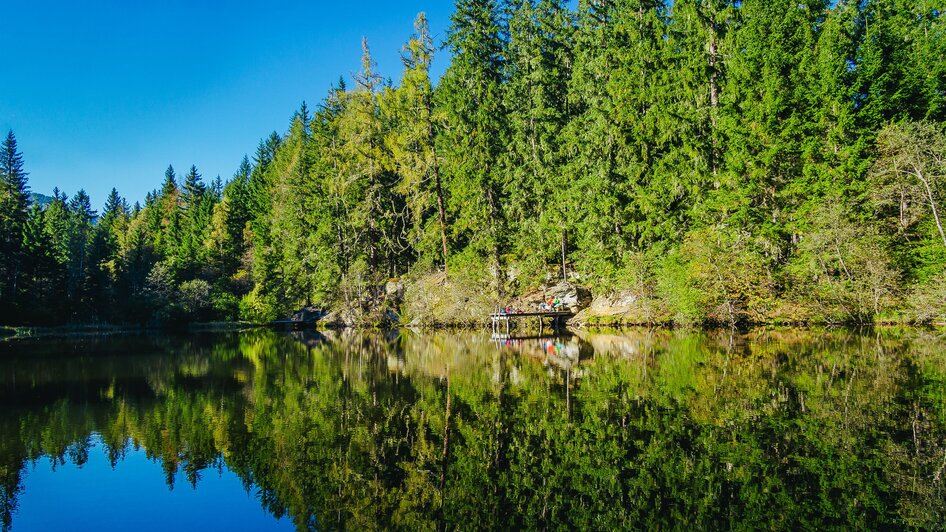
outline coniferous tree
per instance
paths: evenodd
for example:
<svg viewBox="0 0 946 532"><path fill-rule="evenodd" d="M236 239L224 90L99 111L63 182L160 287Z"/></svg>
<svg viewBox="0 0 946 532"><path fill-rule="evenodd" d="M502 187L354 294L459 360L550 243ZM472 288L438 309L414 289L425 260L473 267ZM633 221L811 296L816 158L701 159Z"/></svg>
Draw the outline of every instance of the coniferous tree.
<svg viewBox="0 0 946 532"><path fill-rule="evenodd" d="M615 264L624 239L628 191L627 180L618 173L618 158L623 149L623 136L613 116L615 104L608 89L617 64L613 57L612 48L617 45L615 22L618 13L614 2L583 1L579 3L575 36L575 56L568 91L571 118L563 131L562 153L565 164L563 169L568 183L566 211L573 222L573 242L582 253L576 254L578 269L606 274L609 265Z"/></svg>
<svg viewBox="0 0 946 532"><path fill-rule="evenodd" d="M516 256L529 263L525 270L542 274L546 264L555 264L560 256L564 276L568 232L573 214L568 211L567 182L562 171L563 161L561 155L562 130L570 117L567 102L567 87L572 62L574 21L563 1L552 0L526 0L517 5L510 18L507 70L505 88L505 107L508 119L510 142L504 158L504 172L507 178L503 184L508 201L507 214L517 236L514 240Z"/></svg>
<svg viewBox="0 0 946 532"><path fill-rule="evenodd" d="M68 232L70 215L67 203L68 199L65 193L56 188L53 192L53 199L44 211L44 228L51 243L53 253L57 261L63 266L69 262L69 249Z"/></svg>
<svg viewBox="0 0 946 532"><path fill-rule="evenodd" d="M403 73L400 85L387 93L384 99L385 111L392 123L386 141L395 170L401 178L398 190L406 199L410 217L410 235L408 239L421 261L431 260L439 253L439 261L445 269L449 252L445 194L441 174L436 138L440 118L433 106L433 89L430 72L434 49L425 14L420 13L415 21L415 33L405 46L402 53Z"/></svg>
<svg viewBox="0 0 946 532"><path fill-rule="evenodd" d="M27 174L24 169L22 155L19 151L14 133L10 130L0 146L0 300L4 308L0 312L11 312L10 317L15 316L15 310L18 278L21 272L22 252L22 239L27 217L28 199Z"/></svg>
<svg viewBox="0 0 946 532"><path fill-rule="evenodd" d="M367 40L363 40L362 70L355 77L356 87L346 95L344 111L339 117L338 130L339 139L334 154L337 166L332 189L337 191L347 216L347 223L343 231L347 236L349 272L356 271L356 279L365 276L378 278L390 271L395 264L401 242L395 228L403 221L404 212L397 209L397 202L392 193L392 176L388 169L390 165L384 143L384 133L379 104L380 77L375 71L375 64L368 49Z"/></svg>
<svg viewBox="0 0 946 532"><path fill-rule="evenodd" d="M494 288L502 290L504 282L503 261L506 238L503 185L499 162L507 136L502 99L505 44L502 37L503 30L499 7L494 0L458 0L447 39L452 56L451 63L441 80L436 94L445 116L444 134L438 138L447 162L444 166L452 224L460 246L471 252L478 262L488 265L492 271Z"/></svg>
<svg viewBox="0 0 946 532"><path fill-rule="evenodd" d="M67 296L71 305L69 314L72 319L90 315L92 311L89 288L89 248L96 212L92 209L90 199L86 192L81 189L70 199L68 206L69 214L69 223L67 231L69 246L69 263L67 267Z"/></svg>
<svg viewBox="0 0 946 532"><path fill-rule="evenodd" d="M90 237L88 256L88 271L87 290L93 307L100 316L115 312L119 300L118 285L121 274L121 265L118 258L120 240L125 232L128 219L127 204L114 187L106 200L101 217L96 221Z"/></svg>
<svg viewBox="0 0 946 532"><path fill-rule="evenodd" d="M445 45L453 57L436 87L431 76L434 40L422 13L404 51L400 84L382 81L365 43L362 66L350 88L340 79L313 113L305 103L293 114L283 137L275 132L262 140L252 161L245 157L231 181L205 184L194 166L179 180L169 165L162 184L133 209L113 189L98 218L83 190L70 200L57 189L47 206L31 205L16 138L9 132L0 155L0 318L12 321L98 319L171 322L216 318L271 319L303 304L343 304L366 311L389 308L383 284L406 273L411 284L448 287L461 301L527 291L559 278L584 282L601 291L629 290L651 313L689 322L712 320L729 324L775 315L795 319L866 321L881 311L914 312L896 294L931 303L942 298L938 281L946 267L941 146L946 115L946 23L942 6L928 0L806 1L638 0L529 0L458 0ZM929 308L915 315L925 320L941 311Z"/></svg>
<svg viewBox="0 0 946 532"><path fill-rule="evenodd" d="M182 280L190 280L199 274L204 256L205 241L210 223L214 204L217 199L209 192L194 164L185 176L181 192L180 237L176 257L176 266Z"/></svg>
<svg viewBox="0 0 946 532"><path fill-rule="evenodd" d="M22 280L19 287L19 300L32 302L21 311L28 323L37 323L46 324L55 323L58 317L57 311L61 306L59 287L61 286L60 265L57 260L46 227L46 213L38 203L33 203L30 207L23 232L22 251Z"/></svg>

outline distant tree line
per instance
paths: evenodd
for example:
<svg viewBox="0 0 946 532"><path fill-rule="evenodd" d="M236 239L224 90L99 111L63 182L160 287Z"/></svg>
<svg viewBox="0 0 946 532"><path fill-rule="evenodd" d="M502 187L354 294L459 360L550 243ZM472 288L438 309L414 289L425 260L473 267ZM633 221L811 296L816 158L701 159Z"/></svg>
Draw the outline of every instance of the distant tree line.
<svg viewBox="0 0 946 532"><path fill-rule="evenodd" d="M562 0L459 0L444 44L452 60L435 88L429 72L436 44L421 13L404 50L400 83L387 82L377 73L367 46L353 84L340 80L313 111L303 103L284 134L269 135L224 186L218 179L207 185L194 166L181 178L169 167L162 186L132 208L114 190L98 217L82 190L70 199L58 191L48 207L28 206L25 170L12 131L3 143L0 258L2 322L52 322L93 319L131 321L232 318L269 319L303 304L370 300L387 278L437 273L498 294L515 294L562 276L601 291L627 291L654 302L675 322L793 320L866 321L879 318L934 320L946 313L946 139L946 21L941 3L928 0L805 1L771 0L581 0L575 10Z"/></svg>

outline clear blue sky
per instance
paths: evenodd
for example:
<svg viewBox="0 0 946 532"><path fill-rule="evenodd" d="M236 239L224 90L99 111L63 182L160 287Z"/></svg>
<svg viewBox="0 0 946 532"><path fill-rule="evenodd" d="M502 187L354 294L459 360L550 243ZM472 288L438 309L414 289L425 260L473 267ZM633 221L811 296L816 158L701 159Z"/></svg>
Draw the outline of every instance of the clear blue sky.
<svg viewBox="0 0 946 532"><path fill-rule="evenodd" d="M23 153L31 190L49 195L55 185L70 195L82 187L91 195L94 208L100 209L112 185L132 203L160 185L165 168L172 163L180 176L194 163L206 180L231 177L244 154L252 155L259 140L272 131L285 132L293 112L304 99L314 108L340 75L348 79L360 67L361 37L366 36L380 73L397 81L401 75L400 50L413 31L413 21L418 11L425 11L438 44L443 41L453 9L452 0L247 1L155 0L69 1L32 0L6 3L0 22L4 57L0 85L0 131L14 130ZM442 50L434 66L435 76L445 68L447 52Z"/></svg>

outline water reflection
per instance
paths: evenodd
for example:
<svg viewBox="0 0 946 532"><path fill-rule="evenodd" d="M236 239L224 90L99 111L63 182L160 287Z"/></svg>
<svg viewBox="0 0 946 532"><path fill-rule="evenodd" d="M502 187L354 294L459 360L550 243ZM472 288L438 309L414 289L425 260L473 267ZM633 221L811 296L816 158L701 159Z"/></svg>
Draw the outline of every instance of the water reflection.
<svg viewBox="0 0 946 532"><path fill-rule="evenodd" d="M298 528L572 528L678 528L684 525L718 528L936 527L946 519L946 334L905 328L867 332L833 331L687 332L660 330L494 341L489 334L310 332L141 337L0 343L0 517L5 530L17 522L17 499L31 487L24 468L43 456L58 465L87 463L91 441L98 442L112 467L126 459L128 449L141 449L161 466L168 486L183 479L200 493L202 472L229 468L272 516L290 518Z"/></svg>

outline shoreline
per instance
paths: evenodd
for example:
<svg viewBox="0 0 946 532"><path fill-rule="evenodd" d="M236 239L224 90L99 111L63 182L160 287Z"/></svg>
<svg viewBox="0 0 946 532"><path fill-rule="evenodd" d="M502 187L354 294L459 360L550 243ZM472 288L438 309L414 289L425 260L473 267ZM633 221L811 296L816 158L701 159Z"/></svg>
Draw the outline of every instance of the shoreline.
<svg viewBox="0 0 946 532"><path fill-rule="evenodd" d="M228 322L200 322L177 326L147 326L104 324L74 324L58 326L0 326L0 341L49 338L74 338L128 334L236 332L265 328L276 330L293 330L304 331L337 330L388 331L402 329L425 331L486 331L490 327L485 323L458 323L440 322L421 325L410 323L381 328L333 323L320 323L295 329L283 329L266 324L238 321ZM616 321L612 322L579 322L566 324L563 330L579 330L592 331L599 330L618 331L627 329L644 328L674 330L695 330L710 331L728 329L744 332L762 329L817 329L821 328L850 329L900 327L939 329L946 328L946 322L917 323L882 321L871 323L750 323L732 327L725 324L677 325L670 323L641 323Z"/></svg>
<svg viewBox="0 0 946 532"><path fill-rule="evenodd" d="M262 325L247 322L235 321L233 322L199 322L176 326L132 325L122 325L98 323L94 324L73 324L54 326L0 326L0 341L8 340L51 338L72 338L102 336L121 334L186 333L217 332L231 332L247 330L262 327Z"/></svg>

